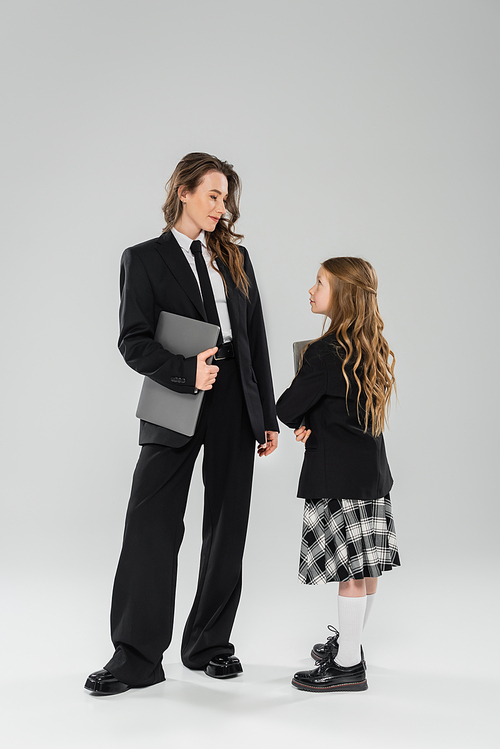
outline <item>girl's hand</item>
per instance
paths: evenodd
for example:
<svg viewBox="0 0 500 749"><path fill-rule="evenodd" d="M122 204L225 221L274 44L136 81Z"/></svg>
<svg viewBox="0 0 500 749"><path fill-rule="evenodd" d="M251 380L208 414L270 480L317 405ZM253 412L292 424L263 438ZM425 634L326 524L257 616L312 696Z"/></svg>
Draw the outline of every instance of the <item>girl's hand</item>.
<svg viewBox="0 0 500 749"><path fill-rule="evenodd" d="M258 446L258 453L259 457L267 456L271 454L277 448L278 444L278 432L272 431L266 431L266 443Z"/></svg>
<svg viewBox="0 0 500 749"><path fill-rule="evenodd" d="M298 429L294 430L295 438L296 436L296 441L301 442L305 444L311 433L311 429L306 429L305 425L298 428Z"/></svg>

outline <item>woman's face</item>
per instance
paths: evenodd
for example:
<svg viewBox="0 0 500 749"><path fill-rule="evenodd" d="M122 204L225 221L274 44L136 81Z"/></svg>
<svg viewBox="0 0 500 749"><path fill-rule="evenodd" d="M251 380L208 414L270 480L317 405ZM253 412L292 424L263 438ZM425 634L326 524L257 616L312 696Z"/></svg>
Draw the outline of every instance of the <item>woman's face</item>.
<svg viewBox="0 0 500 749"><path fill-rule="evenodd" d="M179 187L179 198L183 204L183 210L180 218L175 227L181 232L194 239L198 236L201 230L210 232L214 230L218 222L225 212L228 189L228 182L226 176L219 172L214 171L206 174L199 185L192 193L185 188Z"/></svg>
<svg viewBox="0 0 500 749"><path fill-rule="evenodd" d="M318 272L315 285L309 290L311 309L313 313L318 314L327 315L331 308L332 294L330 284L327 276L325 270L321 267Z"/></svg>

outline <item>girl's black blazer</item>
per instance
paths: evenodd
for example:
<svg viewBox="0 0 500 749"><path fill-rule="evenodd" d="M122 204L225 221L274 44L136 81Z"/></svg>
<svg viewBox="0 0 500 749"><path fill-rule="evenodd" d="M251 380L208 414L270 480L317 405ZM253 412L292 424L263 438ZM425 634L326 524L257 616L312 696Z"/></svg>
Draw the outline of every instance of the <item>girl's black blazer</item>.
<svg viewBox="0 0 500 749"><path fill-rule="evenodd" d="M290 428L296 429L303 423L312 431L305 445L305 454L298 489L298 497L312 499L334 497L348 499L373 499L383 497L390 491L393 482L385 451L383 436L374 437L358 422L356 405L357 387L351 373L349 393L346 406L346 384L342 371L342 361L337 351L335 337L329 336L311 344L305 353L302 367L289 388L282 394L277 403L278 418Z"/></svg>

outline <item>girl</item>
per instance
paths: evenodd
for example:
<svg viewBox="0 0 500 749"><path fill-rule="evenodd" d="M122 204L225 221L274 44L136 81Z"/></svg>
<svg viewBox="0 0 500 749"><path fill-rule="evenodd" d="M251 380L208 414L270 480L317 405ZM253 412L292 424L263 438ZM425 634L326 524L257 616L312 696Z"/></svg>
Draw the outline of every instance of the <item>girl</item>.
<svg viewBox="0 0 500 749"><path fill-rule="evenodd" d="M316 669L296 673L291 683L304 691L362 691L367 689L366 668L361 647L361 635L372 606L379 576L385 571L400 565L389 494L393 482L386 456L382 432L385 425L391 392L395 387L394 356L382 334L383 326L377 303L377 276L372 266L359 257L337 257L322 262L315 284L309 291L312 313L325 315L331 321L328 330L305 348L299 370L291 385L278 400L277 411L280 420L295 430L296 440L305 444L305 454L297 495L305 499L299 578L305 585L339 581L338 613L339 631L331 627L333 634L326 643L313 646L312 654L318 662Z"/></svg>

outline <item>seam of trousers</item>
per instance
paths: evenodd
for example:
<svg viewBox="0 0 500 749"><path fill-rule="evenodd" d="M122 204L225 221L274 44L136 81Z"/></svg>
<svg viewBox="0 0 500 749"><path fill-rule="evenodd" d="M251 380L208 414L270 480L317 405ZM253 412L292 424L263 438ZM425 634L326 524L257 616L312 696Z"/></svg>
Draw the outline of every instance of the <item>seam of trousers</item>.
<svg viewBox="0 0 500 749"><path fill-rule="evenodd" d="M175 542L175 547L177 550L176 560L171 573L171 581L170 590L174 592L172 594L171 617L171 629L169 647L172 640L174 623L176 594L178 571L178 559L180 551L180 546L182 543L182 539L179 545L177 542L182 530L182 538L184 533L184 519L187 503L187 497L184 507L184 512L182 516L181 521L176 531ZM160 657L160 663L162 660L163 652Z"/></svg>
<svg viewBox="0 0 500 749"><path fill-rule="evenodd" d="M205 570L203 574L203 580L199 580L199 585L200 595L197 601L195 599L196 610L192 610L194 614L193 619L196 619L199 607L199 603L201 599L201 595L203 587L206 577L206 573L208 569L208 564L213 543L213 536L214 526L212 513L210 503L206 503L206 507L208 511L210 523L210 546L206 557L207 561ZM194 633L194 628L191 631L191 638Z"/></svg>

